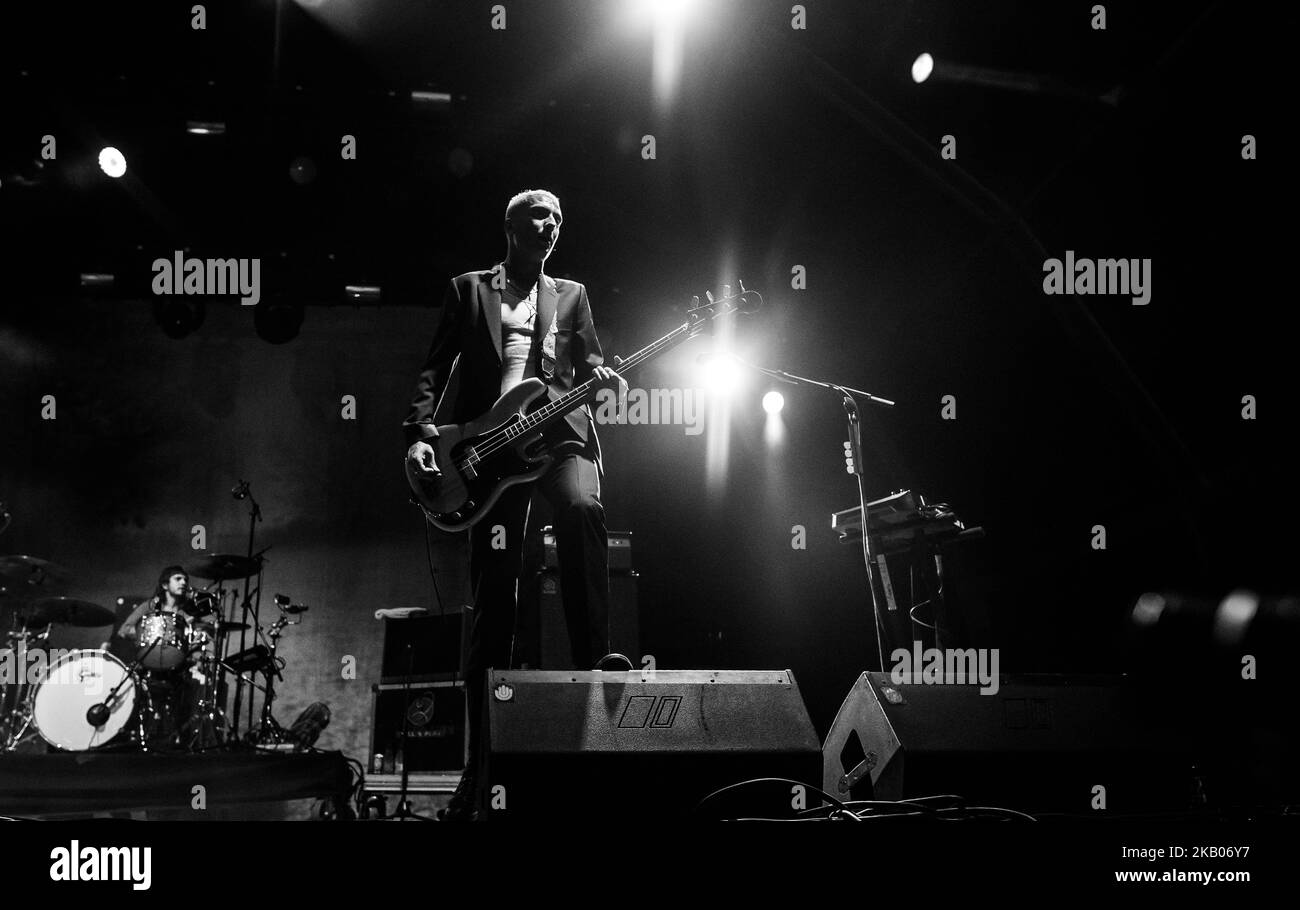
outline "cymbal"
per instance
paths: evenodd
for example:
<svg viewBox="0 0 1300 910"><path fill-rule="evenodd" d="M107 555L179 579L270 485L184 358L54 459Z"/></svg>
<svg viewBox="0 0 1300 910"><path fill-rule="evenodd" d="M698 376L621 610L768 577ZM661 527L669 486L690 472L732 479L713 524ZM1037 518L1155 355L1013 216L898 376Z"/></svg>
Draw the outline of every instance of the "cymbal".
<svg viewBox="0 0 1300 910"><path fill-rule="evenodd" d="M260 555L251 558L243 556L227 554L208 554L186 569L189 574L201 578L212 580L226 580L247 578L260 572L262 561Z"/></svg>
<svg viewBox="0 0 1300 910"><path fill-rule="evenodd" d="M55 623L70 625L76 627L94 627L112 625L116 619L113 612L101 606L87 601L66 597L50 597L37 601L19 611L20 616L26 625L39 628Z"/></svg>
<svg viewBox="0 0 1300 910"><path fill-rule="evenodd" d="M21 555L0 556L0 585L8 585L11 589L20 584L31 587L38 587L50 584L61 584L67 582L71 574L66 568L51 561L36 557Z"/></svg>

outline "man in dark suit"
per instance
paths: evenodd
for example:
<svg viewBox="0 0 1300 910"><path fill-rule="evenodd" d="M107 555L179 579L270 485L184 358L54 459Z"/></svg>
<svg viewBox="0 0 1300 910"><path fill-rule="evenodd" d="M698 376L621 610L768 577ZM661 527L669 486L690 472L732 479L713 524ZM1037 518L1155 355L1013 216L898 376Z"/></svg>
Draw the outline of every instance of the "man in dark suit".
<svg viewBox="0 0 1300 910"><path fill-rule="evenodd" d="M543 266L559 239L562 215L558 199L550 191L529 190L512 197L506 211L507 259L490 270L465 273L455 278L446 293L439 322L405 424L408 463L418 472L431 476L449 468L437 463L436 449L426 441L438 436L436 424L464 423L485 413L505 391L527 378L543 378L555 398L594 377L601 388L616 389L623 399L628 385L604 364L584 285L544 275ZM600 498L600 450L589 406L569 412L548 436L557 459L535 485L553 508L564 605L575 665L589 668L608 652L608 568L606 524ZM456 820L472 818L486 669L510 667L517 606L517 582L522 570L524 533L534 484L510 486L487 515L471 529L471 580L475 602L466 680L469 720L469 761L464 778L443 817ZM500 547L499 527L504 529L504 549Z"/></svg>

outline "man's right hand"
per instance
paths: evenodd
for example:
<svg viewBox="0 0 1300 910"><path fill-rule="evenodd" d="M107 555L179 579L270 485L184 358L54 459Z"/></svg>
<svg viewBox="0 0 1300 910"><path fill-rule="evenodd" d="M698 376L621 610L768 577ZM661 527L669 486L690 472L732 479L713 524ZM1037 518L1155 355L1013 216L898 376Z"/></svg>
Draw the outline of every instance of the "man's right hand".
<svg viewBox="0 0 1300 910"><path fill-rule="evenodd" d="M437 464L436 450L425 441L417 441L410 446L407 455L408 462L416 472L434 478L441 476L441 472Z"/></svg>

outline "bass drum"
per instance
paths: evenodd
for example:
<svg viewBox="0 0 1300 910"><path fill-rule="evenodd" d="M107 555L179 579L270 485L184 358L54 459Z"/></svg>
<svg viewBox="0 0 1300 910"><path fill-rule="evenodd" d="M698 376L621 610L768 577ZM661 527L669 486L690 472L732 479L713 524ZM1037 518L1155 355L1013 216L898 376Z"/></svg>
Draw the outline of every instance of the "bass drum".
<svg viewBox="0 0 1300 910"><path fill-rule="evenodd" d="M51 665L44 679L38 683L33 696L32 721L39 735L50 745L69 751L84 751L106 744L124 730L133 714L137 697L136 681L122 661L104 650L76 650L68 653ZM106 719L99 725L92 724L87 715L91 708L106 702L119 683Z"/></svg>

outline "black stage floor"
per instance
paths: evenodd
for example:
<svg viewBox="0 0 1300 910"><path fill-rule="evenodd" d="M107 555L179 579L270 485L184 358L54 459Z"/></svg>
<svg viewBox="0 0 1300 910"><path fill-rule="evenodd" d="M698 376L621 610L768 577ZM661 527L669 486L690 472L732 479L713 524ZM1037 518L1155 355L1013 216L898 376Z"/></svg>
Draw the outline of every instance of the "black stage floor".
<svg viewBox="0 0 1300 910"><path fill-rule="evenodd" d="M144 810L173 809L200 812L230 806L314 798L333 799L346 804L353 780L346 760L340 752L289 754L257 752L222 751L202 754L124 753L97 752L0 755L0 816L50 817Z"/></svg>

